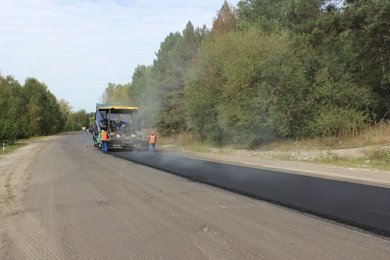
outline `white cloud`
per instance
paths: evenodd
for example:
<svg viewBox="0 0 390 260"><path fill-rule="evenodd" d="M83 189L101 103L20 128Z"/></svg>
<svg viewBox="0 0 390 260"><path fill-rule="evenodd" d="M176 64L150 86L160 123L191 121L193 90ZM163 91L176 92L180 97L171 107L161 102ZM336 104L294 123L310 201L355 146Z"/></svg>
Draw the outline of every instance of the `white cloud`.
<svg viewBox="0 0 390 260"><path fill-rule="evenodd" d="M223 0L193 0L189 1L169 0L136 1L126 0L33 0L29 1L19 0L0 0L0 68L3 75L12 75L22 83L26 77L34 77L46 83L52 93L59 99L67 99L76 111L83 108L89 111L93 111L108 82L119 83L126 83L130 81L133 71L138 64L150 65L153 61L154 54L158 49L160 44L170 32L182 31L189 19L195 26L210 25L215 14L223 4ZM230 1L236 5L237 1Z"/></svg>

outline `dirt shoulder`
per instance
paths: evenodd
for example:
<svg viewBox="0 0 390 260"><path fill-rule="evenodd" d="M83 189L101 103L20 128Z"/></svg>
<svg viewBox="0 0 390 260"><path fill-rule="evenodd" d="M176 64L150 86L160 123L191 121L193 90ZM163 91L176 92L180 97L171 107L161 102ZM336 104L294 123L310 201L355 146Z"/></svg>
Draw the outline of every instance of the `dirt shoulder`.
<svg viewBox="0 0 390 260"><path fill-rule="evenodd" d="M28 185L31 178L31 173L30 168L35 159L46 146L59 136L51 136L37 139L31 139L25 142L27 145L11 153L0 156L0 220L8 215L14 214L18 209L19 204L22 198L27 185Z"/></svg>

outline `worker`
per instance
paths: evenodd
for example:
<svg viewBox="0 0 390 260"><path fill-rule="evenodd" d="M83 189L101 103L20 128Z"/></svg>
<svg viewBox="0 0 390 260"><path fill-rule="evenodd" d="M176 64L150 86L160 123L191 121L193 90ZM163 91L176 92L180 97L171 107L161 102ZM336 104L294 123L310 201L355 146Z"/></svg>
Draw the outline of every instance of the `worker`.
<svg viewBox="0 0 390 260"><path fill-rule="evenodd" d="M156 153L156 148L157 138L154 132L152 131L148 137L148 139L150 146L154 153L155 151Z"/></svg>
<svg viewBox="0 0 390 260"><path fill-rule="evenodd" d="M103 153L107 153L108 151L107 143L108 139L108 136L106 131L102 129L101 132L101 137L100 135L101 139L102 151Z"/></svg>

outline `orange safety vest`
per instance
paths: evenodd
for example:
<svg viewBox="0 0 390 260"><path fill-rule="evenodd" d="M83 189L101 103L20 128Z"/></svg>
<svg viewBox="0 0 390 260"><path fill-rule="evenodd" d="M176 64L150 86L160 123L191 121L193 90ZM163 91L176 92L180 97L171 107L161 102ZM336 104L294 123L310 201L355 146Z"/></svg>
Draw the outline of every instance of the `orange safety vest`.
<svg viewBox="0 0 390 260"><path fill-rule="evenodd" d="M107 132L103 130L101 132L101 141L107 141L108 139Z"/></svg>
<svg viewBox="0 0 390 260"><path fill-rule="evenodd" d="M156 135L149 135L149 143L151 144L155 144L157 140Z"/></svg>

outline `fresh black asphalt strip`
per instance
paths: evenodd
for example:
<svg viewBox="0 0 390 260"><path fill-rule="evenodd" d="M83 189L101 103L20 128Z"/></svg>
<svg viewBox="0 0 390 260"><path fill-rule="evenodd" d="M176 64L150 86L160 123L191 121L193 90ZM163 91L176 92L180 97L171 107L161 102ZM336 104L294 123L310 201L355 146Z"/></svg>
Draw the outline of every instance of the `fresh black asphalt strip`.
<svg viewBox="0 0 390 260"><path fill-rule="evenodd" d="M142 152L133 151L129 152L114 152L113 155L177 175L263 200L332 220L363 229L386 237L390 237L390 189L388 188L339 181L255 168L220 163L160 153Z"/></svg>

